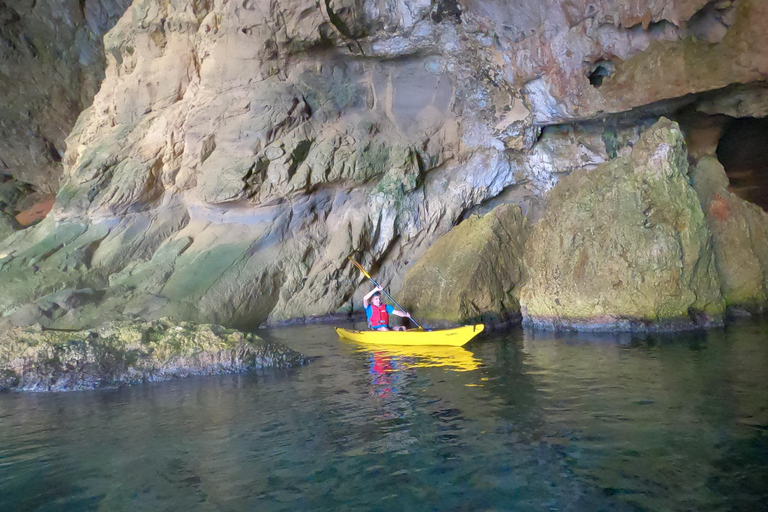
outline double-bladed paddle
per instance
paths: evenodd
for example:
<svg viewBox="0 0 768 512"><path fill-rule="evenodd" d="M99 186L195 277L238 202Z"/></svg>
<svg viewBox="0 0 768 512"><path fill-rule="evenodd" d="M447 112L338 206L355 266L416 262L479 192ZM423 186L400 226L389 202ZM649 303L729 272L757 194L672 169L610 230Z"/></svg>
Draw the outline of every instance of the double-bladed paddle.
<svg viewBox="0 0 768 512"><path fill-rule="evenodd" d="M399 308L403 313L407 313L402 306L399 305L370 275L360 264L350 257L347 257L367 278L371 280L376 287L380 288L389 300L393 302L395 306ZM424 328L411 317L411 321L420 328Z"/></svg>

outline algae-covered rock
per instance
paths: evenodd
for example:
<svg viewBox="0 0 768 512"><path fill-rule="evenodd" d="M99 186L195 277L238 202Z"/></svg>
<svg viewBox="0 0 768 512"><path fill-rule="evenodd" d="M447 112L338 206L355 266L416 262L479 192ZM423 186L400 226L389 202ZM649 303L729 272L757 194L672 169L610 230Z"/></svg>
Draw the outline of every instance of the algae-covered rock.
<svg viewBox="0 0 768 512"><path fill-rule="evenodd" d="M483 217L472 215L434 243L420 260L408 271L401 293L402 299L415 317L433 323L437 322L458 323L476 321L494 324L519 317L519 304L513 293L522 276L522 261L523 249L529 229L528 222L518 205L505 204L497 207Z"/></svg>
<svg viewBox="0 0 768 512"><path fill-rule="evenodd" d="M727 190L729 181L723 167L715 158L706 157L701 159L691 174L693 185L698 195L713 237L713 246L717 271L720 278L722 294L728 306L743 306L756 309L765 307L768 296L768 214L758 206L741 199Z"/></svg>
<svg viewBox="0 0 768 512"><path fill-rule="evenodd" d="M577 171L565 178L549 193L546 215L534 228L525 248L526 278L520 297L525 323L550 328L647 330L718 323L724 309L704 214L687 175L687 162L683 136L677 124L663 118L641 136L629 156L620 157L589 171Z"/></svg>
<svg viewBox="0 0 768 512"><path fill-rule="evenodd" d="M536 220L542 195L565 174L628 153L636 134L613 123L548 127L540 138L541 125L598 116L741 81L762 80L765 76L760 43L734 61L732 49L765 39L759 20L766 7L745 0L717 8L740 15L721 43L683 40L687 23L706 1L656 2L650 7L631 2L465 2L458 11L454 2L361 2L356 0L263 2L161 0L89 0L58 9L56 1L26 1L19 17L10 13L8 30L0 29L19 57L3 72L12 87L0 132L13 137L0 141L3 163L16 182L0 188L0 201L20 209L20 179L42 192L59 192L47 219L0 242L0 324L78 330L109 320L172 318L215 323L242 329L346 311L366 292L347 256L357 257L389 290L399 291L407 267L466 213L518 200ZM462 317L505 315L516 308L513 299L480 298L469 288ZM41 79L56 75L66 83L54 95ZM81 30L83 17L102 20L98 29ZM101 90L71 130L74 112L90 104L96 89ZM104 57L103 81L89 71ZM126 15L105 35L124 7Z"/></svg>
<svg viewBox="0 0 768 512"><path fill-rule="evenodd" d="M163 319L155 322L118 322L108 323L96 329L77 331L60 331L37 328L15 329L0 335L0 390L39 391L60 391L117 386L194 375L207 375L240 372L258 368L273 367L285 368L305 364L309 360L297 352L275 343L266 342L257 336L209 324L176 323Z"/></svg>

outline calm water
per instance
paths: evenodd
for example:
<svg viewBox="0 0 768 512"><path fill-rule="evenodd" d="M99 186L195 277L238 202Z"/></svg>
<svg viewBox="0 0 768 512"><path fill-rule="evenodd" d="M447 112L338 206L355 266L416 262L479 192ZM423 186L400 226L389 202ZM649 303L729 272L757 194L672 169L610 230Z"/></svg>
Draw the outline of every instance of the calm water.
<svg viewBox="0 0 768 512"><path fill-rule="evenodd" d="M261 333L320 359L303 368L236 376L198 378L119 389L48 395L0 394L0 511L101 511L172 510L186 511L275 510L522 510L768 510L768 322L749 322L708 333L647 337L543 334L519 331L484 337L463 349L391 353L340 341L329 326L291 328Z"/></svg>

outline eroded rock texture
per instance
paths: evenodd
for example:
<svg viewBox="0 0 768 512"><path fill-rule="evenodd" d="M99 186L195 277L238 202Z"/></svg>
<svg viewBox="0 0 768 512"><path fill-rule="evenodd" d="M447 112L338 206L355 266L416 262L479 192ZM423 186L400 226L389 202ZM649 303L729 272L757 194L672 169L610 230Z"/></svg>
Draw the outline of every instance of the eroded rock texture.
<svg viewBox="0 0 768 512"><path fill-rule="evenodd" d="M472 216L462 222L432 245L422 258L408 270L401 293L402 303L416 317L428 321L433 325L440 321L457 324L470 323L496 324L520 318L520 307L515 295L517 286L522 282L524 244L530 228L518 205L505 204L497 207L483 217Z"/></svg>
<svg viewBox="0 0 768 512"><path fill-rule="evenodd" d="M629 156L617 158L591 171L575 172L563 179L549 194L550 207L545 216L534 228L525 249L527 275L520 299L526 321L534 326L604 330L620 325L628 329L686 326L689 315L692 325L719 322L724 309L709 233L698 198L690 185L683 136L676 124L663 119L642 135Z"/></svg>
<svg viewBox="0 0 768 512"><path fill-rule="evenodd" d="M344 10L308 2L196 4L138 1L105 38L109 64L101 92L80 119L68 141L68 180L59 194L53 215L33 231L16 235L3 244L3 272L8 292L2 300L6 317L16 325L41 313L50 325L75 328L104 314L191 317L246 327L298 317L328 314L343 305L355 291L359 277L345 259L353 253L369 266L376 261L387 268L386 283L402 273L403 253L418 257L436 236L448 231L465 210L517 184L534 191L551 187L552 176L532 173L528 162L513 162L503 154L504 141L486 136L492 130L471 108L489 91L472 92L480 86L460 48L455 21L433 22L430 3L407 3L382 15L359 12L342 24ZM61 293L75 294L78 289L105 290L95 306L87 299L72 307L53 307ZM365 45L351 44L350 34L367 33ZM465 111L472 116L462 129L457 113ZM521 145L534 140L521 128Z"/></svg>
<svg viewBox="0 0 768 512"><path fill-rule="evenodd" d="M105 66L102 37L114 25L130 4L130 0L17 0L0 2L0 129L0 172L32 186L42 193L57 193L63 168L62 163L66 148L65 140L81 111L91 104L103 78Z"/></svg>
<svg viewBox="0 0 768 512"><path fill-rule="evenodd" d="M517 203L532 222L567 208L563 194L544 195L571 172L573 195L597 166L613 158L608 174L642 189L634 162L652 177L647 188L654 196L654 235L630 236L637 251L617 281L598 281L572 309L561 309L550 290L529 307L532 317L661 321L677 315L716 315L721 307L706 259L709 231L690 201L695 195L685 182L683 139L636 145L640 132L662 114L695 104L706 90L710 109L725 110L734 93L727 85L765 80L765 3L754 1L661 0L649 2L503 2L494 0L440 1L229 1L135 0L104 40L107 69L99 92L71 131L61 156L65 174L51 214L39 224L0 241L0 327L38 323L51 327L79 329L109 319L170 316L245 328L348 310L360 297L360 276L346 260L351 255L376 272L380 282L397 292L407 271L433 243L469 214L485 214L501 203ZM620 237L596 211L560 228L583 241L603 225L614 249ZM651 272L656 263L669 272L640 287L645 294L673 297L662 301L631 299L634 271ZM476 313L493 317L514 308L495 297ZM558 126L552 124L595 119L644 107L626 119ZM605 204L603 214L642 220ZM596 243L590 265L611 254L599 252ZM33 14L48 5L37 1ZM662 253L645 257L650 248Z"/></svg>
<svg viewBox="0 0 768 512"><path fill-rule="evenodd" d="M64 391L119 386L193 375L210 375L240 372L260 368L285 368L306 364L309 360L300 354L283 346L265 341L252 334L243 333L215 325L198 325L185 322L175 323L164 319L156 322L112 322L95 329L74 332L48 331L39 328L15 329L0 335L0 391Z"/></svg>
<svg viewBox="0 0 768 512"><path fill-rule="evenodd" d="M717 269L720 279L723 297L729 306L742 306L751 309L760 309L765 306L768 295L768 214L759 207L737 197L728 191L728 180L722 165L713 157L706 157L700 160L691 174L693 185L698 195L705 213L708 226L713 235L713 247Z"/></svg>

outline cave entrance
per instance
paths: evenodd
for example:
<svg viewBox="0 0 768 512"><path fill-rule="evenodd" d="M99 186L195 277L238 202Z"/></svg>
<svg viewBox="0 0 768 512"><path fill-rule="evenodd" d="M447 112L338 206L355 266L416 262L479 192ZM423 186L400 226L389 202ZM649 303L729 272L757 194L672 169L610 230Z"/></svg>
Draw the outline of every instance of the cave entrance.
<svg viewBox="0 0 768 512"><path fill-rule="evenodd" d="M604 80L612 75L615 67L612 62L604 60L600 60L593 65L588 75L588 80L593 87L598 88L602 86Z"/></svg>
<svg viewBox="0 0 768 512"><path fill-rule="evenodd" d="M729 179L732 192L744 199L761 206L764 210L768 210L768 118L747 118L730 119L724 124L721 136L716 151L717 157L724 167Z"/></svg>

